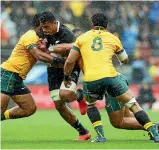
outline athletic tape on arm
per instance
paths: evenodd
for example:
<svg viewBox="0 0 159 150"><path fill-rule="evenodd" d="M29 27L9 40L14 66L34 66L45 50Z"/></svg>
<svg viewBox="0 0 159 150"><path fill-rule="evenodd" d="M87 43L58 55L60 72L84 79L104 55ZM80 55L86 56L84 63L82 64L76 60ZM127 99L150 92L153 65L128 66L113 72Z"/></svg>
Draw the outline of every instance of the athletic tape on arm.
<svg viewBox="0 0 159 150"><path fill-rule="evenodd" d="M136 99L134 98L129 101L130 102L125 103L125 107L126 106L129 108L131 108L134 103L136 103Z"/></svg>
<svg viewBox="0 0 159 150"><path fill-rule="evenodd" d="M121 53L116 53L116 55L120 61L123 61L128 58L128 56L125 50L123 49Z"/></svg>

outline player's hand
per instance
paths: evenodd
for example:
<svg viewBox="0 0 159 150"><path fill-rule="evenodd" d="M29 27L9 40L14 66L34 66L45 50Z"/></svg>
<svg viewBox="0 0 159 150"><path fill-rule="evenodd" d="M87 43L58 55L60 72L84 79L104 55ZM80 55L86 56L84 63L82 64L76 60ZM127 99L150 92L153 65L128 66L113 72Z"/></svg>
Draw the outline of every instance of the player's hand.
<svg viewBox="0 0 159 150"><path fill-rule="evenodd" d="M40 38L38 42L37 43L37 47L42 50L45 51L47 50L46 41L45 39Z"/></svg>
<svg viewBox="0 0 159 150"><path fill-rule="evenodd" d="M64 84L66 88L70 88L71 84L71 81L64 81Z"/></svg>
<svg viewBox="0 0 159 150"><path fill-rule="evenodd" d="M64 84L66 88L70 88L71 84L72 84L71 81L71 76L64 76Z"/></svg>

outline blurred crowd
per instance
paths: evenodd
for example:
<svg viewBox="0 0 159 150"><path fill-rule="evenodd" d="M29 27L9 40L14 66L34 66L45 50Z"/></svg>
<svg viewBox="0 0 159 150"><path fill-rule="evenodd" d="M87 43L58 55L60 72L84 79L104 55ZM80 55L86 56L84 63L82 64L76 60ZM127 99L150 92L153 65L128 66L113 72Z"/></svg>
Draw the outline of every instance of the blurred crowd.
<svg viewBox="0 0 159 150"><path fill-rule="evenodd" d="M94 13L101 12L106 13L109 19L109 23L108 30L120 38L126 51L128 52L132 69L131 77L131 81L135 83L140 83L145 79L150 81L154 83L159 82L159 1L94 1L17 1L1 1L1 37L2 49L12 49L15 45L18 39L25 31L29 29L32 17L34 15L38 12L47 11L45 10L52 11L60 22L67 25L68 27L72 29L76 27L81 27L85 32L91 28L91 17Z"/></svg>

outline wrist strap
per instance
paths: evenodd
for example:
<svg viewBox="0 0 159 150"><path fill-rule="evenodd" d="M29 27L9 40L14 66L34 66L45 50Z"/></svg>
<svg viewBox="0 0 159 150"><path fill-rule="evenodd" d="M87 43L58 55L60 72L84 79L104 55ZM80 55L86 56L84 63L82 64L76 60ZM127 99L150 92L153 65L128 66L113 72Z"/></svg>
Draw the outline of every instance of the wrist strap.
<svg viewBox="0 0 159 150"><path fill-rule="evenodd" d="M70 81L71 80L71 76L69 75L64 75L64 81Z"/></svg>

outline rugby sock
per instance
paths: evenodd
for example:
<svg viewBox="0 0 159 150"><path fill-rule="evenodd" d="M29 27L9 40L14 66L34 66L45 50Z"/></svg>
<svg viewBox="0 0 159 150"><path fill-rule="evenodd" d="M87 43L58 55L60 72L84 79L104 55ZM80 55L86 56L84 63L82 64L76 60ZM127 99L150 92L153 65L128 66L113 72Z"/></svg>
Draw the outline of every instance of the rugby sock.
<svg viewBox="0 0 159 150"><path fill-rule="evenodd" d="M1 114L1 121L2 121L6 119L4 114Z"/></svg>
<svg viewBox="0 0 159 150"><path fill-rule="evenodd" d="M7 110L3 113L5 114L1 114L1 119L2 121L8 119L9 119L9 110Z"/></svg>
<svg viewBox="0 0 159 150"><path fill-rule="evenodd" d="M145 129L149 128L151 126L154 125L150 120L147 114L143 110L137 112L134 115L138 122L140 123L142 126L144 126ZM148 124L148 123L150 123ZM150 122L151 122L151 123ZM147 125L146 124L147 124ZM146 125L146 126L145 126Z"/></svg>
<svg viewBox="0 0 159 150"><path fill-rule="evenodd" d="M145 129L146 130L151 133L153 137L156 136L158 136L158 133L155 127L155 124L151 122L147 114L142 110L140 111L139 111L136 113L134 115L137 120Z"/></svg>
<svg viewBox="0 0 159 150"><path fill-rule="evenodd" d="M90 120L91 121L94 128L96 132L98 137L104 137L104 133L102 124L101 119L100 113L99 112L96 106L90 108L88 108L87 111L88 116Z"/></svg>
<svg viewBox="0 0 159 150"><path fill-rule="evenodd" d="M81 124L79 120L78 120L72 125L71 126L73 127L78 131L80 135L83 135L88 133L88 130L84 128L82 124Z"/></svg>
<svg viewBox="0 0 159 150"><path fill-rule="evenodd" d="M76 91L77 99L78 102L82 100L84 96L83 91L82 89L79 89Z"/></svg>

